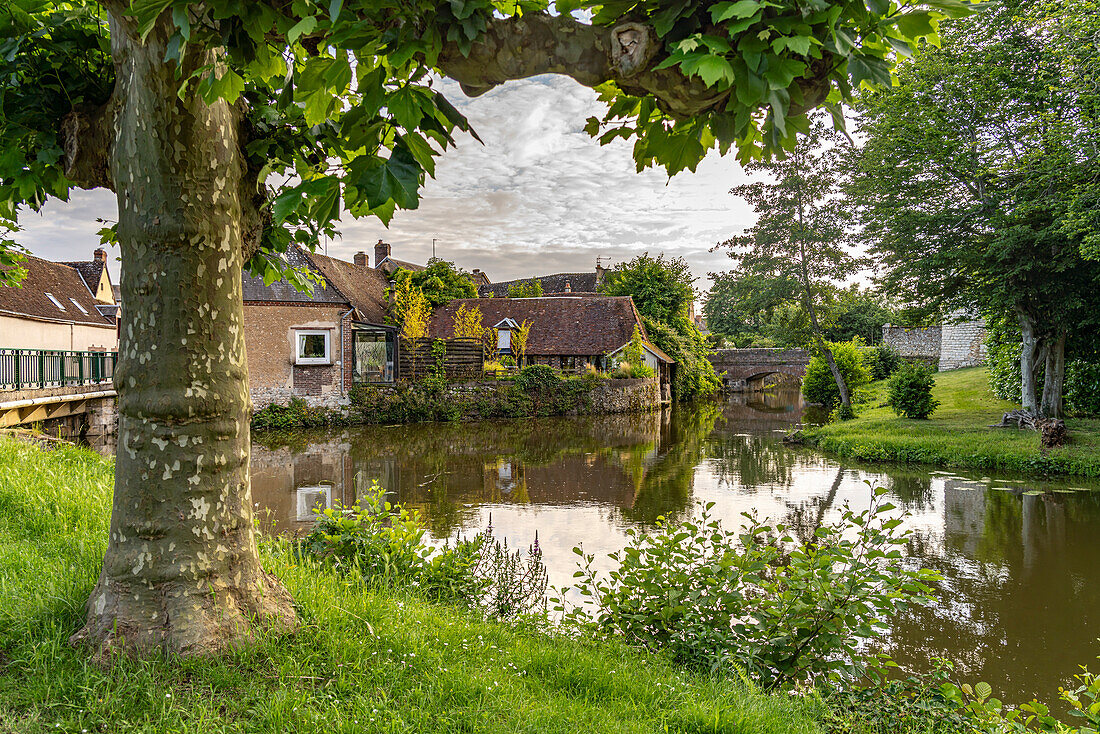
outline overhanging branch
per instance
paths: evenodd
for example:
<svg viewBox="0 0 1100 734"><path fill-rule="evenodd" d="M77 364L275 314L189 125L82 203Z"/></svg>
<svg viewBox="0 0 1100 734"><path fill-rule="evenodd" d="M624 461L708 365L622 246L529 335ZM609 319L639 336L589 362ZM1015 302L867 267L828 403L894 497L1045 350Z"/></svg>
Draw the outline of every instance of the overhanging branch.
<svg viewBox="0 0 1100 734"><path fill-rule="evenodd" d="M652 29L640 23L628 22L611 28L580 23L571 16L530 15L489 20L488 29L473 45L468 56L463 56L456 43L447 43L437 62L443 73L459 82L467 95L477 96L509 80L526 78L542 74L560 74L569 76L585 86L593 87L612 80L628 94L653 96L664 111L678 117L688 117L716 108L728 98L732 90L717 90L704 84L699 78L687 78L676 68L653 70L661 55L661 42ZM828 92L828 63L816 63L812 65L813 78L800 81L805 102L791 111L797 113L819 104Z"/></svg>
<svg viewBox="0 0 1100 734"><path fill-rule="evenodd" d="M61 121L62 142L65 156L65 175L80 188L114 188L110 164L110 159L114 136L113 131L116 105L112 101L100 106L78 106L68 113Z"/></svg>

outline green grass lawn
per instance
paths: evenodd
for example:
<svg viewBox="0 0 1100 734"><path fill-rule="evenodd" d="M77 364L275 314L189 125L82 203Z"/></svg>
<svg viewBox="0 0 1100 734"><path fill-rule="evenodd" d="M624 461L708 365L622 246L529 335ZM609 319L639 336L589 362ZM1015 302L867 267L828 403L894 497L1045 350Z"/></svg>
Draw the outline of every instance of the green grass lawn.
<svg viewBox="0 0 1100 734"><path fill-rule="evenodd" d="M899 419L889 407L879 407L886 399L886 382L873 383L869 388L870 400L858 410L859 416L853 420L806 431L811 444L836 456L863 460L929 464L946 467L1011 470L1033 473L1100 476L1100 419L1067 419L1071 443L1041 456L1038 433L1028 430L988 428L999 421L1003 413L1018 408L1015 404L997 399L989 389L986 370L981 367L936 374L934 395L941 403L929 420Z"/></svg>
<svg viewBox="0 0 1100 734"><path fill-rule="evenodd" d="M108 527L112 464L85 450L65 446L46 451L0 436L0 732L279 732L568 732L722 732L792 734L817 731L810 710L789 697L764 695L733 681L684 673L660 659L617 646L553 638L539 632L480 620L461 610L430 604L411 596L374 592L322 568L295 564L283 548L265 548L265 563L294 594L301 624L295 636L262 639L240 651L214 660L117 660L106 670L90 664L84 652L69 646L66 639L81 625L83 602L93 586L103 554Z"/></svg>

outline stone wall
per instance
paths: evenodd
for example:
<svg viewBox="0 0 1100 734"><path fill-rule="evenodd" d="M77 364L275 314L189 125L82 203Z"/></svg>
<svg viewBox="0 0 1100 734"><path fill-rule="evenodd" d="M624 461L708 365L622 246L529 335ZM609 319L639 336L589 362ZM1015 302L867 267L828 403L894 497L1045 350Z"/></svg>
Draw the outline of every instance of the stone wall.
<svg viewBox="0 0 1100 734"><path fill-rule="evenodd" d="M661 386L656 378L639 378L635 379L601 379L588 394L589 407L577 413L594 415L645 412L658 409L662 402L662 393ZM458 400L483 397L490 398L498 394L500 383L496 381L472 381L474 382L452 383L446 389L447 399Z"/></svg>
<svg viewBox="0 0 1100 734"><path fill-rule="evenodd" d="M956 312L948 315L945 324L928 327L915 328L887 325L883 326L883 341L906 359L923 361L940 370L951 370L984 364L986 357L984 320L968 317L962 312Z"/></svg>
<svg viewBox="0 0 1100 734"><path fill-rule="evenodd" d="M939 370L949 370L980 365L986 361L985 326L981 320L972 320L960 323L943 325L939 365Z"/></svg>

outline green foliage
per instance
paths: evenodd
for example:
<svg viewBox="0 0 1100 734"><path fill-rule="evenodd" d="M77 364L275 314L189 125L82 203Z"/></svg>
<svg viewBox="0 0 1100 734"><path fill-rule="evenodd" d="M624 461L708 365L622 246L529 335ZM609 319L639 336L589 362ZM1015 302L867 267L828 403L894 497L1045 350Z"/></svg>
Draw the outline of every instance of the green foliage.
<svg viewBox="0 0 1100 734"><path fill-rule="evenodd" d="M989 385L994 395L1001 399L1019 403L1021 398L1021 337L1019 327L1004 318L996 318L988 320L986 333L987 361L989 373Z"/></svg>
<svg viewBox="0 0 1100 734"><path fill-rule="evenodd" d="M302 552L346 570L352 569L370 584L384 588L410 588L431 600L465 604L500 619L511 619L543 608L547 576L537 538L526 554L511 551L493 537L491 525L472 540L459 539L454 545L434 546L425 540L425 529L416 510L410 511L400 505L392 505L385 500L385 492L375 480L356 505L316 510L317 522L299 546Z"/></svg>
<svg viewBox="0 0 1100 734"><path fill-rule="evenodd" d="M935 382L932 371L927 365L906 361L889 378L887 389L887 403L899 417L919 419L927 419L940 403L931 395Z"/></svg>
<svg viewBox="0 0 1100 734"><path fill-rule="evenodd" d="M419 289L427 299L432 310L446 304L453 299L477 298L477 291L468 274L456 268L453 263L437 258L432 258L424 270L416 271L401 269L395 273L394 278L398 285L407 280L413 286Z"/></svg>
<svg viewBox="0 0 1100 734"><path fill-rule="evenodd" d="M883 343L876 347L865 348L861 352L862 359L869 371L873 380L882 380L887 378L902 364L902 359L898 352L887 344Z"/></svg>
<svg viewBox="0 0 1100 734"><path fill-rule="evenodd" d="M823 334L826 340L836 342L849 341L856 337L873 342L881 339L884 325L896 320L892 311L886 304L881 293L873 290L862 289L857 284L839 290L831 297L826 305L827 321Z"/></svg>
<svg viewBox="0 0 1100 734"><path fill-rule="evenodd" d="M517 284L509 285L507 295L510 298L529 298L542 296L544 292L541 280L536 279L521 282Z"/></svg>
<svg viewBox="0 0 1100 734"><path fill-rule="evenodd" d="M944 695L942 687L950 682L952 667L948 661L935 660L931 673L907 676L903 679L894 677L829 688L821 693L825 711L821 718L822 729L829 734L976 734L957 704Z"/></svg>
<svg viewBox="0 0 1100 734"><path fill-rule="evenodd" d="M686 261L682 258L671 258L666 260L663 254L655 258L644 253L627 262L618 264L615 268L607 273L601 288L602 293L613 296L631 296L639 313L644 317L664 323L671 323L675 317L685 315L694 294L693 284L695 280Z"/></svg>
<svg viewBox="0 0 1100 734"><path fill-rule="evenodd" d="M802 384L802 393L809 402L822 404L831 408L840 404L839 389L833 374L822 354L815 353L808 364ZM860 355L860 343L857 339L850 342L828 344L835 362L849 390L853 391L859 387L870 382L871 375Z"/></svg>
<svg viewBox="0 0 1100 734"><path fill-rule="evenodd" d="M709 514L712 505L706 505L700 518L676 524L660 520L654 533L629 528L627 547L608 556L614 567L607 575L595 569L595 556L574 550L582 557L575 587L585 605L564 609L567 619L603 637L619 637L652 650L666 651L681 664L706 670L739 670L767 689L808 681L855 680L886 663L866 646L882 639L891 616L912 605L931 601L929 582L939 578L935 571L910 569L901 551L908 534L897 530L902 521L889 513L895 507L882 501L885 489L876 489L869 509L856 513L845 506L842 523L819 526L807 542L796 542L787 526L766 524L751 516L738 532L727 530Z"/></svg>
<svg viewBox="0 0 1100 734"><path fill-rule="evenodd" d="M623 360L633 365L642 364L644 361L644 345L641 331L639 327L635 325L630 342L622 352Z"/></svg>
<svg viewBox="0 0 1100 734"><path fill-rule="evenodd" d="M1077 360L1067 362L1064 388L1066 407L1070 414L1081 416L1100 416L1100 363Z"/></svg>
<svg viewBox="0 0 1100 734"><path fill-rule="evenodd" d="M672 391L678 401L685 401L717 393L721 389L721 384L708 357L711 351L706 339L686 316L675 318L672 324L666 324L645 318L644 323L650 341L676 362L675 376L672 385Z"/></svg>
<svg viewBox="0 0 1100 734"><path fill-rule="evenodd" d="M340 423L339 419L331 412L323 408L309 406L303 399L295 397L290 400L288 405L284 406L273 403L254 413L251 422L252 427L256 429L273 429L308 428L319 427Z"/></svg>
<svg viewBox="0 0 1100 734"><path fill-rule="evenodd" d="M517 388L526 392L532 392L547 393L554 390L561 381L561 375L549 366L541 364L535 364L526 366L519 370L514 381Z"/></svg>
<svg viewBox="0 0 1100 734"><path fill-rule="evenodd" d="M613 379L627 379L650 378L654 377L656 373L653 368L643 363L637 363L622 362L613 369L608 375Z"/></svg>

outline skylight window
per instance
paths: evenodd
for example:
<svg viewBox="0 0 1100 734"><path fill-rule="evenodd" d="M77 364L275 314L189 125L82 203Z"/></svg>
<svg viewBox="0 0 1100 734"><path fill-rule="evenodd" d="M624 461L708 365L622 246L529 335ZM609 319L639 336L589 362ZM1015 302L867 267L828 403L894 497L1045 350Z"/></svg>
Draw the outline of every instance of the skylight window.
<svg viewBox="0 0 1100 734"><path fill-rule="evenodd" d="M90 313L78 302L74 299L70 297L70 300L76 308L84 314Z"/></svg>
<svg viewBox="0 0 1100 734"><path fill-rule="evenodd" d="M55 298L53 294L47 292L45 294L49 299L58 309L62 311L66 311L65 307L59 302L57 298Z"/></svg>

